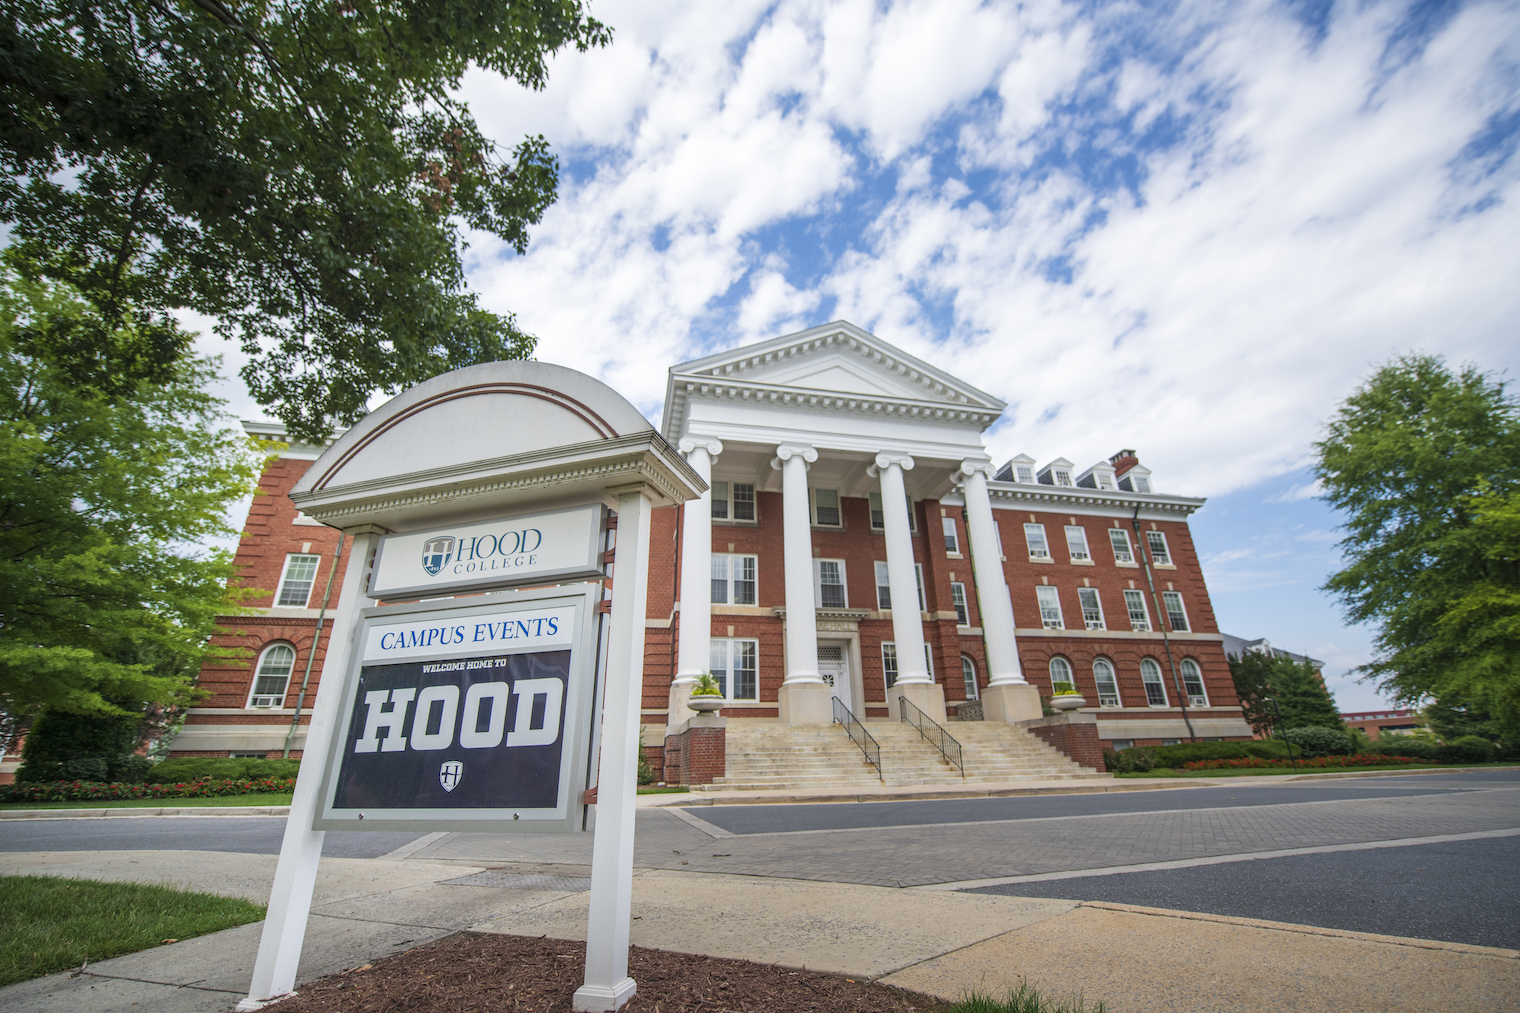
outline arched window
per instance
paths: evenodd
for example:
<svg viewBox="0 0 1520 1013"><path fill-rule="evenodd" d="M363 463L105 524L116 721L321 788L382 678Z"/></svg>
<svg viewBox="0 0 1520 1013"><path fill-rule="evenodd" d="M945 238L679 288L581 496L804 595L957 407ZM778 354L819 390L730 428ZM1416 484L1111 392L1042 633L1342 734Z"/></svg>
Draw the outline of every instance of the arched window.
<svg viewBox="0 0 1520 1013"><path fill-rule="evenodd" d="M1121 707L1121 700L1113 666L1107 659L1099 658L1093 662L1093 672L1098 693L1100 706L1107 707Z"/></svg>
<svg viewBox="0 0 1520 1013"><path fill-rule="evenodd" d="M1071 666L1065 658L1055 657L1050 660L1049 669L1053 690L1057 683L1068 683L1075 689L1075 683Z"/></svg>
<svg viewBox="0 0 1520 1013"><path fill-rule="evenodd" d="M267 647L262 653L257 664L249 703L249 707L281 707L283 703L296 656L295 649L288 643L276 643Z"/></svg>
<svg viewBox="0 0 1520 1013"><path fill-rule="evenodd" d="M1154 659L1144 658L1141 662L1141 672L1148 705L1154 707L1163 707L1168 706L1168 700L1160 666Z"/></svg>
<svg viewBox="0 0 1520 1013"><path fill-rule="evenodd" d="M1180 666L1183 684L1188 696L1189 706L1205 707L1209 706L1200 666L1192 659L1183 659Z"/></svg>
<svg viewBox="0 0 1520 1013"><path fill-rule="evenodd" d="M965 699L970 700L977 700L979 696L975 665L970 656L961 655L961 665L965 691Z"/></svg>

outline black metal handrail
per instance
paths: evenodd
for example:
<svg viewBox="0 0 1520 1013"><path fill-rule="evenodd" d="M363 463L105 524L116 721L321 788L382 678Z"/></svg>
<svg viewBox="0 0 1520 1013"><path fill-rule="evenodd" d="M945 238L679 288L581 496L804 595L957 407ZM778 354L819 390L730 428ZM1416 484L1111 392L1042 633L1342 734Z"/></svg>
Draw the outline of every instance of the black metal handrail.
<svg viewBox="0 0 1520 1013"><path fill-rule="evenodd" d="M901 721L909 723L915 727L923 738L938 749L946 761L956 766L965 778L962 745L941 726L905 697L899 697ZM932 727L933 732L927 731L925 725Z"/></svg>
<svg viewBox="0 0 1520 1013"><path fill-rule="evenodd" d="M877 771L879 778L884 778L882 770L880 746L848 707L837 697L832 697L834 722L843 726L852 741L861 748L867 762L873 765Z"/></svg>

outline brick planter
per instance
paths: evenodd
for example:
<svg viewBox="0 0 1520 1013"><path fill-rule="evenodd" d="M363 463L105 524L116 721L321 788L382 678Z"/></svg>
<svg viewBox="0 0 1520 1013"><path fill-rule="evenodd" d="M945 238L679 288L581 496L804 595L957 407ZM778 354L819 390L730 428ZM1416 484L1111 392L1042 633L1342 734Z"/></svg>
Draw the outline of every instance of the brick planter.
<svg viewBox="0 0 1520 1013"><path fill-rule="evenodd" d="M715 713L697 713L677 727L676 733L666 737L664 778L667 784L684 784L689 785L710 784L716 778L724 775L726 767L726 719Z"/></svg>
<svg viewBox="0 0 1520 1013"><path fill-rule="evenodd" d="M1101 773L1106 771L1103 756L1102 745L1098 736L1096 715L1073 711L1054 716L1016 723L1015 727L1027 730L1083 767L1091 768Z"/></svg>

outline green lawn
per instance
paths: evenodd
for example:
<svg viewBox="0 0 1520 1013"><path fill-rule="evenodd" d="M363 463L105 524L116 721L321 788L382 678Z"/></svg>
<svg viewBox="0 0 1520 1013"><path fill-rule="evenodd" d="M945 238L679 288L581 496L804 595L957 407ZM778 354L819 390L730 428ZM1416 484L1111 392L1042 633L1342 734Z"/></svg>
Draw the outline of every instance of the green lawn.
<svg viewBox="0 0 1520 1013"><path fill-rule="evenodd" d="M1115 778L1200 778L1242 776L1314 774L1371 771L1407 771L1416 770L1481 768L1486 767L1502 768L1516 766L1511 761L1489 764L1409 764L1322 768L1229 768L1195 771L1165 768L1157 768L1149 772L1139 773L1114 773Z"/></svg>
<svg viewBox="0 0 1520 1013"><path fill-rule="evenodd" d="M214 798L197 798L130 800L95 800L56 802L29 802L0 804L0 811L46 809L150 808L253 806L275 806L292 804L292 793L251 793Z"/></svg>
<svg viewBox="0 0 1520 1013"><path fill-rule="evenodd" d="M0 876L0 985L6 985L108 958L260 920L265 907L246 900L178 890L170 887L37 876Z"/></svg>
<svg viewBox="0 0 1520 1013"><path fill-rule="evenodd" d="M637 794L654 794L677 793L684 793L689 791L688 787L677 785L667 786L645 785L637 787Z"/></svg>

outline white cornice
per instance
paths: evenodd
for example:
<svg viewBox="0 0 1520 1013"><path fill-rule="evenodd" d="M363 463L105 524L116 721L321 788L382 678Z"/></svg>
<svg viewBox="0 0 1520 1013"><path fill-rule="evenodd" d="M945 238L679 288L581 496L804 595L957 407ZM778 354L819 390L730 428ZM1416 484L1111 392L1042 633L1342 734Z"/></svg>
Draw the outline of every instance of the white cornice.
<svg viewBox="0 0 1520 1013"><path fill-rule="evenodd" d="M1206 504L1206 499L1159 494L1139 494L1120 491L1114 492L1076 487L1004 482L988 482L988 491L994 507L1017 509L1025 504L1047 510L1063 505L1132 510L1135 506L1147 511L1180 513L1185 517Z"/></svg>

